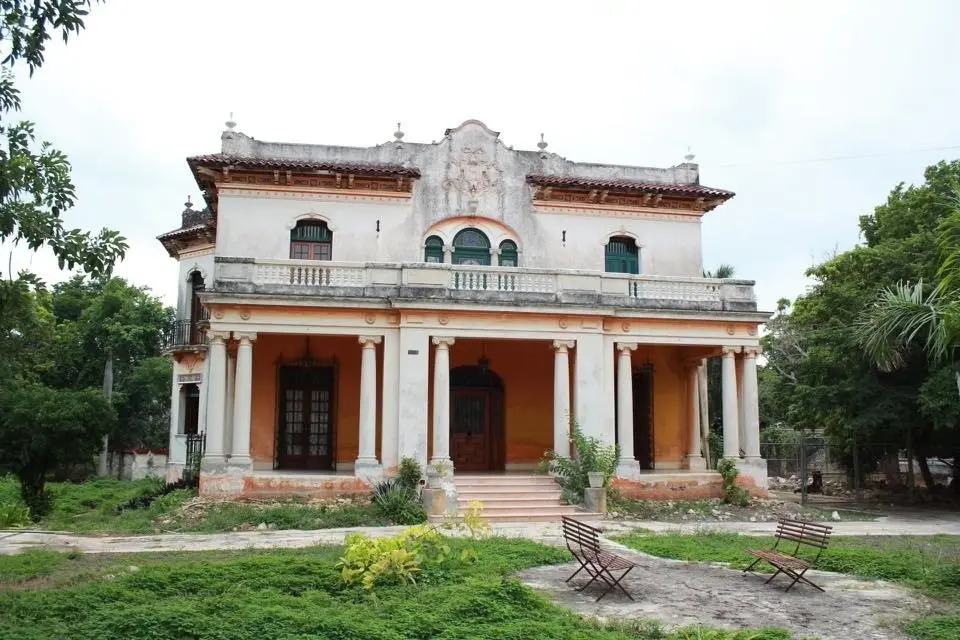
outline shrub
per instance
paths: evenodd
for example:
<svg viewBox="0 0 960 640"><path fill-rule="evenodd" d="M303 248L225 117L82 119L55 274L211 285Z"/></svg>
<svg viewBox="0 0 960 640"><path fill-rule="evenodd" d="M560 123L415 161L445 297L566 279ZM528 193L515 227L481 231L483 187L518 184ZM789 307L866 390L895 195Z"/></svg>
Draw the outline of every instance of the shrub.
<svg viewBox="0 0 960 640"><path fill-rule="evenodd" d="M584 490L589 486L588 472L602 472L604 479L604 486L609 486L609 482L616 469L620 453L619 445L606 445L597 438L585 436L576 420L570 417L570 441L574 447L574 457L567 458L555 451L548 451L541 462L540 469L554 472L558 478L568 502L582 502Z"/></svg>
<svg viewBox="0 0 960 640"><path fill-rule="evenodd" d="M750 500L749 493L744 489L736 485L735 481L739 474L735 461L729 458L723 458L718 465L718 471L722 477L722 482L724 498L725 503L741 506L747 506Z"/></svg>
<svg viewBox="0 0 960 640"><path fill-rule="evenodd" d="M420 501L419 490L402 484L399 478L378 483L373 492L372 502L376 515L389 521L394 524L407 525L422 523L427 519L425 510Z"/></svg>
<svg viewBox="0 0 960 640"><path fill-rule="evenodd" d="M26 506L12 501L0 502L0 529L7 529L25 526L31 522L29 512Z"/></svg>
<svg viewBox="0 0 960 640"><path fill-rule="evenodd" d="M421 465L415 460L408 457L403 457L400 462L398 473L396 480L399 485L414 490L418 490L423 476Z"/></svg>
<svg viewBox="0 0 960 640"><path fill-rule="evenodd" d="M341 581L348 586L360 584L369 594L377 585L414 583L425 566L442 566L450 556L450 548L446 540L435 528L424 525L412 528L395 536L386 538L370 538L362 534L354 534L346 538L344 554L336 565L341 571Z"/></svg>

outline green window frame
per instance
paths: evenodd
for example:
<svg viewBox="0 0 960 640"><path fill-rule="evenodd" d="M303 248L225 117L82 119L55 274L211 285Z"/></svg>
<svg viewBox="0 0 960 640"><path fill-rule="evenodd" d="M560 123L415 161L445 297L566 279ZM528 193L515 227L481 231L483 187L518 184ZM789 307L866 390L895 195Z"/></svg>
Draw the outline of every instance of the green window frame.
<svg viewBox="0 0 960 640"><path fill-rule="evenodd" d="M333 235L326 222L309 220L298 222L291 231L290 240L290 258L305 260L332 260L332 249Z"/></svg>
<svg viewBox="0 0 960 640"><path fill-rule="evenodd" d="M425 242L424 253L424 262L429 263L444 263L444 251L443 240L439 237L434 235L427 238Z"/></svg>
<svg viewBox="0 0 960 640"><path fill-rule="evenodd" d="M458 232L454 238L453 243L454 248L453 259L454 264L489 266L491 264L490 241L482 231L474 228L467 228Z"/></svg>
<svg viewBox="0 0 960 640"><path fill-rule="evenodd" d="M613 273L639 274L639 251L636 242L633 238L621 236L610 237L605 249L605 272Z"/></svg>
<svg viewBox="0 0 960 640"><path fill-rule="evenodd" d="M500 243L499 248L500 252L499 261L500 266L513 267L518 267L518 252L516 243L511 240L505 240Z"/></svg>

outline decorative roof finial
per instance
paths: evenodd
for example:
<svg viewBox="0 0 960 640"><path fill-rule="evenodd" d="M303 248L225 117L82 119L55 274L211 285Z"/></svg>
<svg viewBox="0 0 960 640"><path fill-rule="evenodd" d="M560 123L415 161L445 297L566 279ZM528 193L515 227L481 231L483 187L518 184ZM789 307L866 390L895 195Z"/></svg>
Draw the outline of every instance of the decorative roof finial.
<svg viewBox="0 0 960 640"><path fill-rule="evenodd" d="M225 123L225 125L229 131L233 131L237 124L234 120L233 116L233 112L230 112L229 119Z"/></svg>
<svg viewBox="0 0 960 640"><path fill-rule="evenodd" d="M542 159L546 159L547 155L546 151L545 151L548 145L544 138L544 133L541 133L540 143L539 141L536 146L540 149L540 156Z"/></svg>
<svg viewBox="0 0 960 640"><path fill-rule="evenodd" d="M401 124L399 121L397 124L397 129L394 133L395 141L399 142L403 139L404 135L405 135L401 128Z"/></svg>
<svg viewBox="0 0 960 640"><path fill-rule="evenodd" d="M687 153L684 157L684 159L686 163L691 163L694 161L695 157L691 150L691 148L688 144Z"/></svg>
<svg viewBox="0 0 960 640"><path fill-rule="evenodd" d="M192 196L188 195L187 200L184 204L184 205L187 210L191 210L193 206L192 204L191 197Z"/></svg>

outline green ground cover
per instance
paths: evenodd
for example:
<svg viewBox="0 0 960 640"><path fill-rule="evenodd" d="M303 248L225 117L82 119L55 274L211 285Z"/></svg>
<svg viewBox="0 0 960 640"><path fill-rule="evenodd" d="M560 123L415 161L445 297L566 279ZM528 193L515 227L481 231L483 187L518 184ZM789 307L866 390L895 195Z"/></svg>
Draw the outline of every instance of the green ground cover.
<svg viewBox="0 0 960 640"><path fill-rule="evenodd" d="M817 564L816 569L850 575L865 579L880 579L908 586L939 602L940 615L909 622L905 630L918 640L960 640L960 536L939 535L935 536L892 536L834 537ZM746 550L772 547L773 537L759 537L714 533L694 535L654 534L635 533L614 539L632 548L654 556L691 561L721 562L739 570L748 566L753 559ZM757 570L772 571L765 562Z"/></svg>
<svg viewBox="0 0 960 640"><path fill-rule="evenodd" d="M27 640L61 638L80 640L204 638L214 640L335 638L339 640L461 639L552 640L791 640L791 635L781 630L727 632L705 629L686 629L667 634L656 623L636 622L602 623L583 619L551 603L510 576L516 571L535 566L569 561L567 552L528 541L496 538L478 541L459 539L449 541L456 559L464 548L473 550L469 560L457 560L443 570L424 573L414 585L379 586L372 596L357 587L343 587L335 564L343 549L334 547L250 552L211 552L172 554L88 555L33 552L0 560L0 640Z"/></svg>
<svg viewBox="0 0 960 640"><path fill-rule="evenodd" d="M49 483L53 500L53 511L38 524L41 529L93 534L215 533L255 527L261 523L275 529L321 529L339 527L387 525L389 521L377 515L367 501L330 501L321 503L287 500L264 504L228 502L207 504L185 509L185 504L196 497L196 491L178 490L157 499L147 509L132 509L117 513L116 507L130 500L155 491L163 485L159 480L125 481L101 478L81 483ZM13 477L0 478L0 504L19 504L19 486Z"/></svg>

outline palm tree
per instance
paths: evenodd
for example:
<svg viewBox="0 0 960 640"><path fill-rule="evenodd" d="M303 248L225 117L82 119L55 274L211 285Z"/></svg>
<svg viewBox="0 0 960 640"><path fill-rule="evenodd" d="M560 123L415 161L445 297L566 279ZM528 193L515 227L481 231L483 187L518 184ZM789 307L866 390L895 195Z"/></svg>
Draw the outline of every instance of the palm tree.
<svg viewBox="0 0 960 640"><path fill-rule="evenodd" d="M703 270L703 277L706 278L724 279L733 278L735 274L735 267L729 264L722 263L713 271Z"/></svg>

